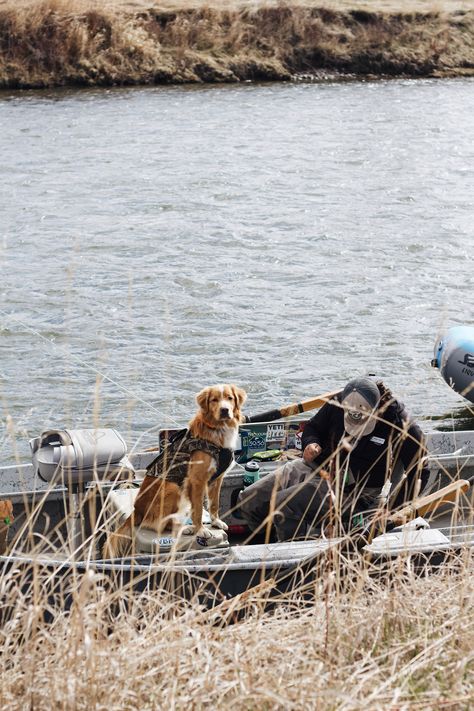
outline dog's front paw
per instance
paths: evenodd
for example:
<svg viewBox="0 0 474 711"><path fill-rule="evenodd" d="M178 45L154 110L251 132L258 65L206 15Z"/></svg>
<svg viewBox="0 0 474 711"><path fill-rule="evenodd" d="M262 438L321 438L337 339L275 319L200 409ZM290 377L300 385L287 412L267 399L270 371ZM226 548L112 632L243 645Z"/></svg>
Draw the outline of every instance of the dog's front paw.
<svg viewBox="0 0 474 711"><path fill-rule="evenodd" d="M207 528L203 526L200 526L202 527L198 529L195 534L196 538L199 538L208 539L212 537L212 532Z"/></svg>
<svg viewBox="0 0 474 711"><path fill-rule="evenodd" d="M206 539L211 538L212 534L206 527L202 526L196 530L193 525L189 525L184 527L181 531L182 535L189 536L194 536Z"/></svg>
<svg viewBox="0 0 474 711"><path fill-rule="evenodd" d="M211 520L211 525L214 527L224 531L228 531L228 526L225 522L218 518L214 518L212 519Z"/></svg>

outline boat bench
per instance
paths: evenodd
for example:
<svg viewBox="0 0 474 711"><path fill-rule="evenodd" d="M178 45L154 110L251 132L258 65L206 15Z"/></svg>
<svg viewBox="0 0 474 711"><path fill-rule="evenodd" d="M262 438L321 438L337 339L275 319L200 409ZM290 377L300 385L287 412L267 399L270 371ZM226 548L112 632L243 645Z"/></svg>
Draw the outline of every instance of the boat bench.
<svg viewBox="0 0 474 711"><path fill-rule="evenodd" d="M133 541L134 551L137 555L166 553L172 550L180 551L185 550L202 550L208 548L227 548L229 544L226 532L218 528L211 526L211 520L208 512L203 509L203 523L211 533L211 537L206 539L182 533L176 534L172 532L159 534L155 531L144 527L137 527L134 532ZM105 514L106 526L111 530L116 530L133 512L134 502L139 491L139 487L113 488L107 496L105 507ZM187 516L176 517L181 519L178 523L181 527L191 525L193 521Z"/></svg>

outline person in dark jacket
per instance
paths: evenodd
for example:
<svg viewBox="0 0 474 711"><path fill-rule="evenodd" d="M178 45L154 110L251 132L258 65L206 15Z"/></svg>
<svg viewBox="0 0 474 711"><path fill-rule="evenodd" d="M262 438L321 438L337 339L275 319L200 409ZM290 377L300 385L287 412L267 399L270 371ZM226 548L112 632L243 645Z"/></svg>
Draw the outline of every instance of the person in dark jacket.
<svg viewBox="0 0 474 711"><path fill-rule="evenodd" d="M352 380L311 418L305 425L302 437L302 459L291 461L243 490L239 499L240 511L252 531L262 530L266 524L273 523L279 541L305 536L316 527L324 526L336 512L349 527L360 512L374 511L385 502L393 509L417 496L425 487L429 477L429 471L423 461L426 451L423 434L417 424L410 419L402 404L396 400L382 382L375 383L371 378L360 377Z"/></svg>

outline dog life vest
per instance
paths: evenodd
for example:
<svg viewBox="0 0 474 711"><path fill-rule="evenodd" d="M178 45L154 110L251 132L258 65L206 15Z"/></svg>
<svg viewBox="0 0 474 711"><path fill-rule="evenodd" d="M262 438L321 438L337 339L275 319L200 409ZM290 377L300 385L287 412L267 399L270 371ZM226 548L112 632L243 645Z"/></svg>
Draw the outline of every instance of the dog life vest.
<svg viewBox="0 0 474 711"><path fill-rule="evenodd" d="M206 452L216 461L217 469L209 481L209 484L223 474L233 462L233 450L221 448L206 440L193 437L188 429L182 429L172 436L155 459L149 464L146 470L146 475L152 477L165 480L176 484L181 487L186 477L191 454L196 451Z"/></svg>

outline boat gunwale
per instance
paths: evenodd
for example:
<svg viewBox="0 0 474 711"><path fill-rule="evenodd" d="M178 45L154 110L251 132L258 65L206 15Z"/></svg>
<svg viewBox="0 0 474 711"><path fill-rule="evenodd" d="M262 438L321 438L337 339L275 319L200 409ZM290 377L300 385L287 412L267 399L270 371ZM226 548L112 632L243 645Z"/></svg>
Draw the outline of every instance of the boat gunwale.
<svg viewBox="0 0 474 711"><path fill-rule="evenodd" d="M202 559L202 564L194 563L189 564L184 560L179 562L175 560L152 562L153 555L138 556L134 558L117 558L115 563L109 559L73 560L61 560L37 556L17 555L13 554L0 556L0 563L27 563L46 567L69 568L75 568L79 570L116 571L126 571L133 570L149 574L164 572L168 574L184 572L191 574L233 571L290 568L300 566L324 555L327 551L343 542L343 538L335 539L310 539L315 545L319 544L320 548L300 557L284 558L266 558L250 561L223 561L206 564L206 559ZM139 558L151 561L147 564L140 562ZM294 545L291 541L280 545L285 546ZM215 549L216 551L223 550L232 550L231 546L230 549Z"/></svg>

